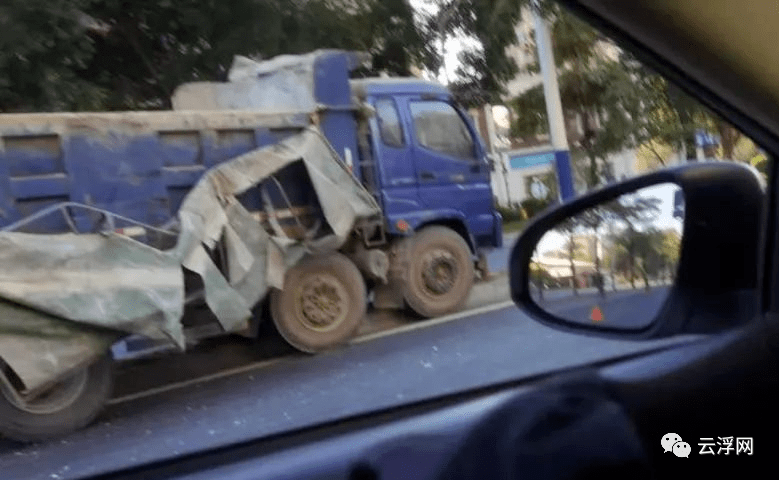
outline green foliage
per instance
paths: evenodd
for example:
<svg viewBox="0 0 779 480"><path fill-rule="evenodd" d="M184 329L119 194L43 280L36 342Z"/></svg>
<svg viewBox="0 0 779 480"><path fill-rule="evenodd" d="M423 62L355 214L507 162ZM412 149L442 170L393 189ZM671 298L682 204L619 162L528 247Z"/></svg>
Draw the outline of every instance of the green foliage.
<svg viewBox="0 0 779 480"><path fill-rule="evenodd" d="M644 104L636 94L633 80L614 55L615 49L595 30L575 17L559 9L550 9L549 14L562 106L568 117L577 117L581 119L583 133L577 138L572 138L574 154L571 159L579 181L591 188L611 178L611 168L606 163L607 156L639 143L638 131L635 127L635 119L642 117ZM511 102L510 107L514 109L516 121L511 126L512 134L520 136L530 136L545 133L548 127L542 87L538 86L527 91Z"/></svg>
<svg viewBox="0 0 779 480"><path fill-rule="evenodd" d="M680 234L672 229L665 230L651 229L639 231L629 226L611 236L609 240L612 247L609 252L606 261L614 271L628 278L635 288L635 279L640 275L648 285L648 276L662 276L674 273L680 257L681 239Z"/></svg>
<svg viewBox="0 0 779 480"><path fill-rule="evenodd" d="M504 223L527 220L528 218L524 212L519 206L507 207L501 206L497 206L496 209L501 215L502 219Z"/></svg>
<svg viewBox="0 0 779 480"><path fill-rule="evenodd" d="M538 286L543 285L547 287L556 286L558 280L552 276L547 270L537 263L531 262L529 266L529 270L530 276L531 281Z"/></svg>
<svg viewBox="0 0 779 480"><path fill-rule="evenodd" d="M763 154L757 154L750 160L750 164L756 168L761 174L767 182L768 176L768 158Z"/></svg>
<svg viewBox="0 0 779 480"><path fill-rule="evenodd" d="M81 11L90 4L90 0L4 0L0 4L0 111L58 110L77 107L92 108L106 95L106 91L98 86L79 77L76 73L85 68L96 52L92 39L87 35L88 23Z"/></svg>
<svg viewBox="0 0 779 480"><path fill-rule="evenodd" d="M504 49L516 41L514 26L519 19L521 5L528 0L429 0L441 7L434 16L414 11L407 0L139 0L5 0L0 7L0 111L41 110L157 109L169 107L170 95L177 86L188 81L224 80L235 55L258 58L330 48L367 51L373 55L373 67L359 75L373 75L381 71L394 75L409 75L413 66L435 70L441 65L441 52L437 50L435 39L457 35L475 40L478 46L464 52L458 81L452 87L463 104L470 106L497 99L503 83L514 76L517 67Z"/></svg>
<svg viewBox="0 0 779 480"><path fill-rule="evenodd" d="M529 0L440 0L432 2L440 6L437 15L428 21L428 29L444 36L463 35L476 41L477 46L461 53L459 58L461 65L457 71L458 80L450 86L460 103L469 107L499 102L500 95L504 93L503 85L517 73L518 69L513 59L506 55L506 48L517 43L515 26L521 18L521 8Z"/></svg>
<svg viewBox="0 0 779 480"><path fill-rule="evenodd" d="M510 126L510 135L517 137L530 137L538 135L548 134L549 130L548 118L546 108L543 87L539 85L528 90L523 94L509 101L507 106L515 111L516 117Z"/></svg>
<svg viewBox="0 0 779 480"><path fill-rule="evenodd" d="M301 53L323 48L337 48L366 51L373 54L374 64L369 74L385 71L391 74L407 75L411 66L434 64L437 59L427 31L416 22L413 11L406 0L369 0L361 2L322 0L24 0L4 0L0 8L0 110L156 109L169 107L169 97L177 86L188 81L224 80L235 55L263 58L290 53Z"/></svg>
<svg viewBox="0 0 779 480"><path fill-rule="evenodd" d="M607 160L609 155L630 148L640 148L643 169L653 168L664 165L670 151L686 151L689 158L696 154L694 134L696 130L703 129L721 136L721 147L716 154L725 159L732 159L742 134L684 92L647 68L630 55L620 50L589 25L558 7L546 5L543 12L551 23L551 32L562 105L567 118L580 119L583 132L568 132L572 150L572 166L578 183L593 188L613 179L612 169ZM536 86L508 103L515 113L510 132L515 136L531 137L548 131L542 86Z"/></svg>
<svg viewBox="0 0 779 480"><path fill-rule="evenodd" d="M528 218L532 218L545 209L551 204L550 200L546 199L527 198L522 201L520 205L525 214Z"/></svg>

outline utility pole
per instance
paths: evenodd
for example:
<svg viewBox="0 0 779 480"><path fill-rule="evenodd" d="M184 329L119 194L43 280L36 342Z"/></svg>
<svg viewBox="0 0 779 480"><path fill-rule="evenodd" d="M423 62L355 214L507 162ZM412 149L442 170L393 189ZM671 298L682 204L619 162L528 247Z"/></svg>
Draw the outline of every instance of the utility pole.
<svg viewBox="0 0 779 480"><path fill-rule="evenodd" d="M451 11L452 10L446 9L445 1L441 0L436 1L437 10L437 22L438 32L440 36L441 59L442 61L441 67L443 70L444 82L447 86L450 82L450 80L447 68L446 53L446 33L445 28L450 21ZM454 5L449 7L454 8ZM439 72L439 79L440 77L440 70Z"/></svg>
<svg viewBox="0 0 779 480"><path fill-rule="evenodd" d="M494 171L497 175L498 171L503 178L505 191L505 200L507 208L511 206L509 187L508 171L505 165L503 156L498 152L496 147L497 141L497 137L495 129L494 113L491 104L485 104L482 109L481 113L484 118L484 123L486 127L487 146L490 158L494 166ZM500 170L498 170L498 162L500 162Z"/></svg>
<svg viewBox="0 0 779 480"><path fill-rule="evenodd" d="M540 68L543 80L543 88L549 125L550 139L555 152L555 163L561 200L565 201L575 196L570 161L570 156L565 127L564 117L560 97L550 32L547 23L541 16L537 4L533 8L536 41Z"/></svg>

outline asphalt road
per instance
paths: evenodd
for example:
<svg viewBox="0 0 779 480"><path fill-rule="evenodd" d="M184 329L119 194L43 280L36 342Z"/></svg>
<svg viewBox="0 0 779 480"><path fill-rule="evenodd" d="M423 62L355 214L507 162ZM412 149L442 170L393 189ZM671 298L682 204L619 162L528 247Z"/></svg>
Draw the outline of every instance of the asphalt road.
<svg viewBox="0 0 779 480"><path fill-rule="evenodd" d="M597 292L588 292L575 296L569 294L561 298L548 298L552 295L545 295L545 300L540 300L538 304L551 313L562 318L573 322L603 325L610 327L636 329L644 328L651 324L667 298L669 287L651 287L648 291L642 288L607 292L602 298ZM600 316L593 317L593 309L600 309Z"/></svg>
<svg viewBox="0 0 779 480"><path fill-rule="evenodd" d="M67 437L39 444L21 445L0 439L0 477L11 479L64 480L207 449L425 399L580 364L654 347L667 341L636 343L601 339L558 332L534 322L508 302L424 322L400 315L375 315L366 320L363 336L343 349L314 356L301 355L282 342L276 333L269 329L259 342L232 336L207 342L185 355L169 355L121 363L116 367L114 399L94 424ZM507 247L492 253L488 260L493 271L504 270L514 238L507 239ZM581 308L569 303L571 315ZM506 294L506 287L489 289ZM495 281L505 283L505 275Z"/></svg>
<svg viewBox="0 0 779 480"><path fill-rule="evenodd" d="M503 247L499 249L494 250L488 254L487 258L490 271L495 272L507 271L509 256L519 234L515 232L513 233L504 234L503 243Z"/></svg>
<svg viewBox="0 0 779 480"><path fill-rule="evenodd" d="M271 341L257 344L247 340L232 339L206 345L191 354L127 363L117 372L116 398L93 426L64 438L40 444L22 446L8 442L0 443L0 470L2 478L62 480L205 449L393 406L579 364L652 347L664 342L632 343L586 337L558 332L541 326L513 307L504 307L491 310L458 315L425 323L407 323L404 331L368 337L340 350L315 356L300 355Z"/></svg>

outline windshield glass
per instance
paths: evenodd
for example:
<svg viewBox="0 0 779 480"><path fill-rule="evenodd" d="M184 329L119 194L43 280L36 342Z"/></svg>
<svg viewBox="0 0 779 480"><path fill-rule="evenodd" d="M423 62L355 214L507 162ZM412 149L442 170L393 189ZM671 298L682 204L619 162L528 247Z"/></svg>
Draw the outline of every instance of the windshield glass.
<svg viewBox="0 0 779 480"><path fill-rule="evenodd" d="M598 31L554 3L498 0L311 0L304 2L269 0L118 2L106 0L4 0L0 8L0 436L0 462L8 478L68 479L184 454L649 349L681 339L632 342L563 333L538 323L509 300L507 264L514 242L534 216L564 201L622 180L692 162L737 162L767 179L768 157L755 142ZM654 320L674 283L684 233L685 203L677 184L662 184L626 196L549 232L538 246L531 271L534 302L585 323L644 328Z"/></svg>

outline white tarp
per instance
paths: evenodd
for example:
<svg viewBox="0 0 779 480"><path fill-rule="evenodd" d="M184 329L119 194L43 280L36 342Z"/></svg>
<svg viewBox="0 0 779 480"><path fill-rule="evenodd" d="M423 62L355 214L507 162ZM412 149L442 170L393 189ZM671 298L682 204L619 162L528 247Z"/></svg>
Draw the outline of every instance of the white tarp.
<svg viewBox="0 0 779 480"><path fill-rule="evenodd" d="M265 61L256 61L237 55L228 74L229 82L193 82L182 85L175 90L172 96L173 110L259 110L267 112L314 112L318 108L315 96L315 71L317 59L328 54L347 54L337 50L318 50L304 55L281 55ZM350 52L352 63L368 60L368 55Z"/></svg>

